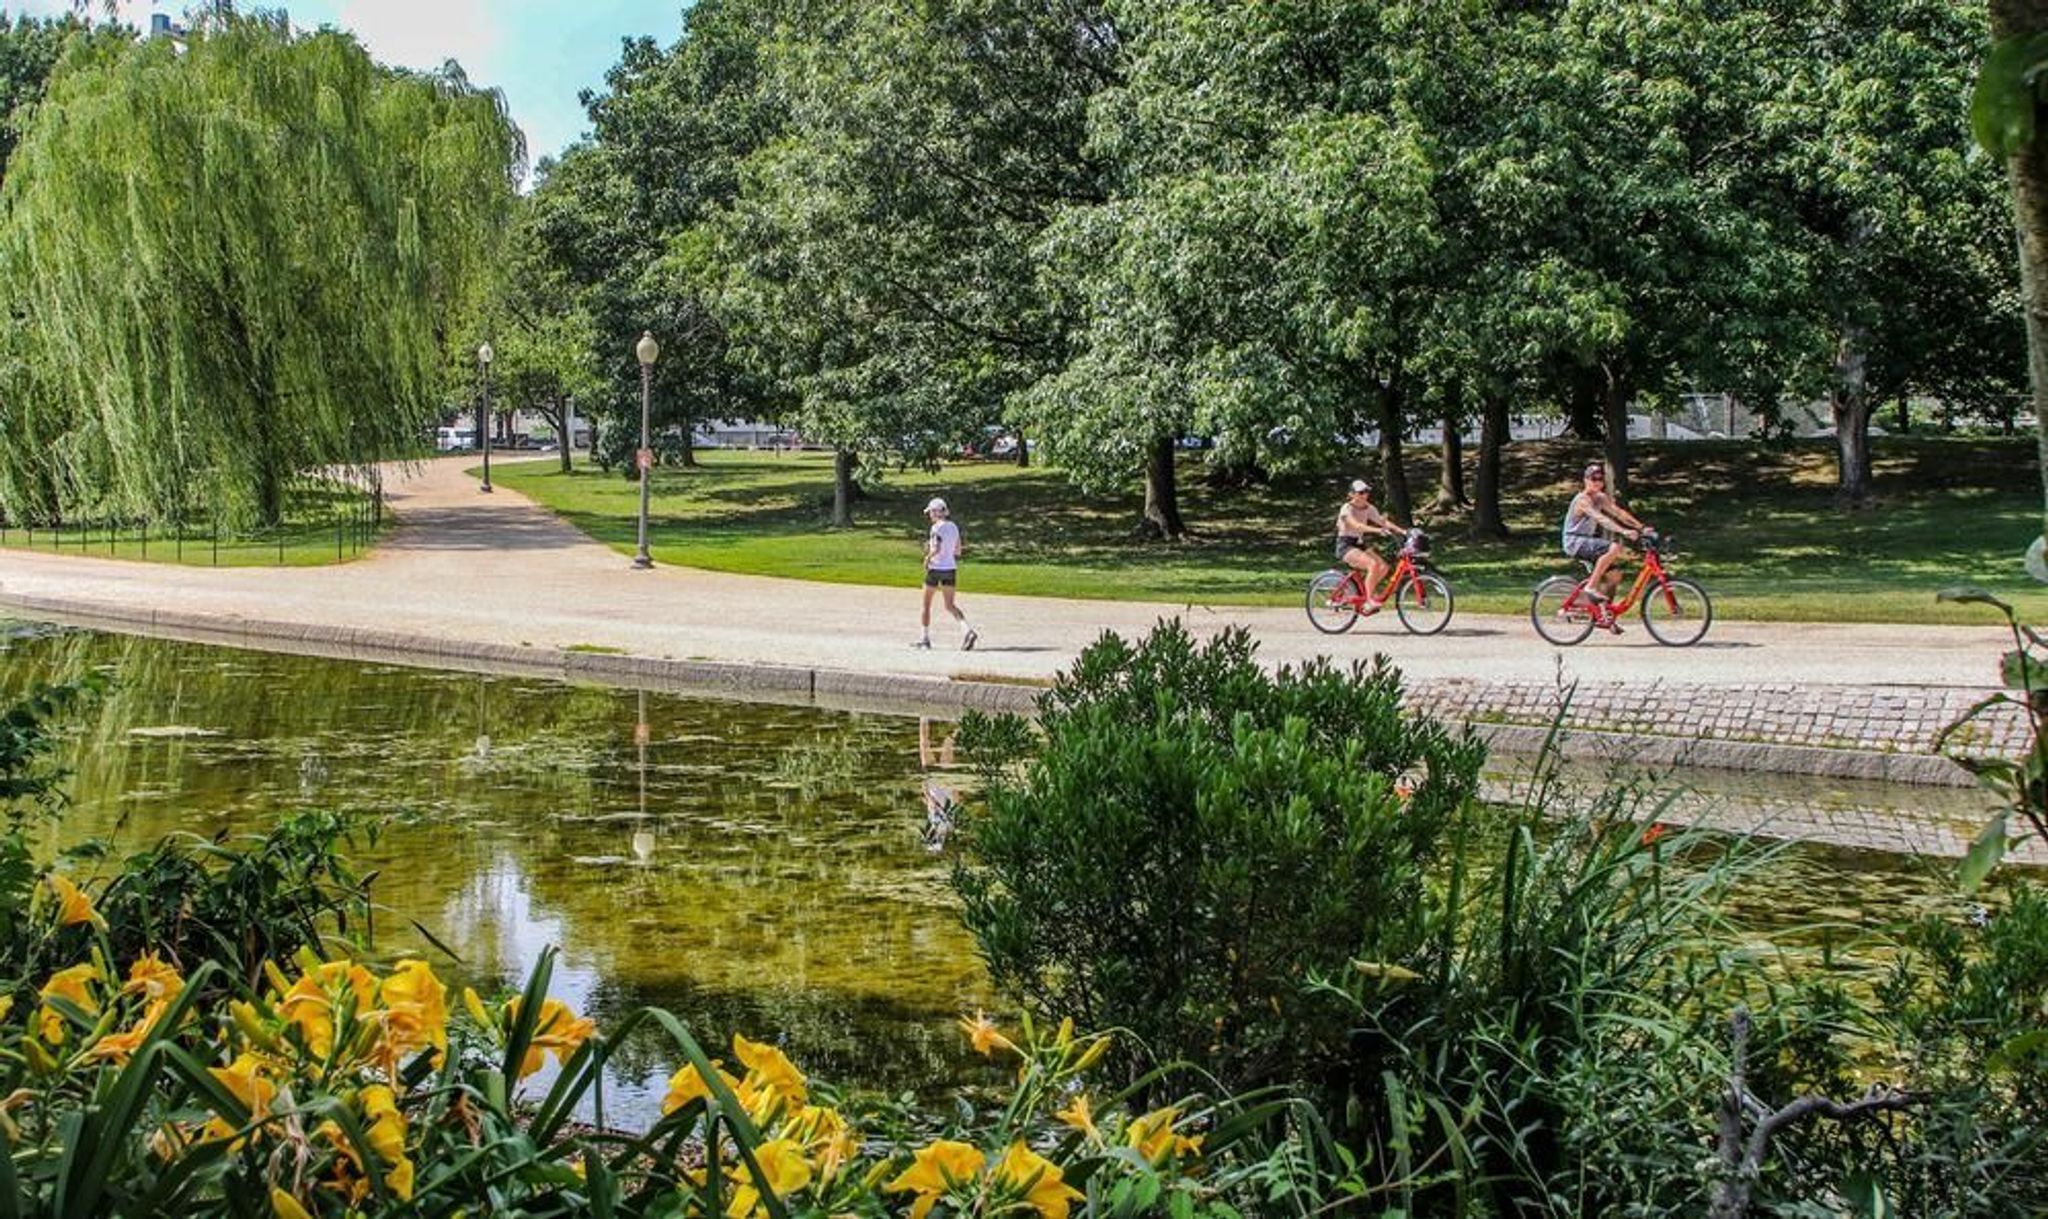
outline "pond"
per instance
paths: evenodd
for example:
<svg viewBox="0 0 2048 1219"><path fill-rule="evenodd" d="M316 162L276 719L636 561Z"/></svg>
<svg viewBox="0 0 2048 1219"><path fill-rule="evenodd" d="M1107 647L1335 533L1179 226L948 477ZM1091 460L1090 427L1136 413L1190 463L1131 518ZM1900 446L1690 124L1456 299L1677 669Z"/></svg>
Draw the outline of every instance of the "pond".
<svg viewBox="0 0 2048 1219"><path fill-rule="evenodd" d="M20 624L0 631L0 703L33 683L103 670L117 679L107 696L73 723L63 762L73 773L64 840L98 837L132 848L173 832L262 832L283 812L317 807L370 814L384 829L350 855L377 876L379 958L424 954L447 980L490 990L517 986L547 946L561 947L553 991L605 1025L646 1004L678 1013L708 1042L724 1043L733 1031L780 1042L807 1070L845 1085L936 1090L986 1076L952 1025L959 1013L995 1002L952 900L944 862L923 843L928 785L946 785L948 726L917 719L328 660ZM1738 919L1761 934L1824 926L1831 940L1914 908L1955 908L1950 863L1848 848L1799 846L1736 895ZM627 1121L653 1113L676 1055L651 1039L620 1054L609 1085L608 1112ZM1898 820L1928 793L1871 788L1837 794L1855 817ZM450 962L417 927L459 955Z"/></svg>

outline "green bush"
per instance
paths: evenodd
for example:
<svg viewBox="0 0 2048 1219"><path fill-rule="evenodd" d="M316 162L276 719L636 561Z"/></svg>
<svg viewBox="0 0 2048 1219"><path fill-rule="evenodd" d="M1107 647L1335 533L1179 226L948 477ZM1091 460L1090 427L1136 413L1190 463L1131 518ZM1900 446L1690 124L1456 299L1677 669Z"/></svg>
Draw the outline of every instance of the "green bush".
<svg viewBox="0 0 2048 1219"><path fill-rule="evenodd" d="M983 771L983 799L968 820L954 881L995 982L1043 1012L1130 1031L1155 1062L1199 1061L1231 1086L1324 1078L1344 1062L1349 1026L1341 997L1310 982L1366 962L1405 960L1428 931L1421 914L1429 867L1475 788L1482 749L1401 708L1399 679L1384 663L1341 671L1322 662L1268 673L1257 663L1248 633L1234 628L1202 644L1173 622L1134 645L1110 633L1090 647L1042 700L1036 739L1016 718L968 717L959 740Z"/></svg>

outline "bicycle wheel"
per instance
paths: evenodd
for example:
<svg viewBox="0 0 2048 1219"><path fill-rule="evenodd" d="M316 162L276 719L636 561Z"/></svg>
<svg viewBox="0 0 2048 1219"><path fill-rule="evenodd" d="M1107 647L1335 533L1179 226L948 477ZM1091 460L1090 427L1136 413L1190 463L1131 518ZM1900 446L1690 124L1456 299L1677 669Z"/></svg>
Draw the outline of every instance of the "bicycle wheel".
<svg viewBox="0 0 2048 1219"><path fill-rule="evenodd" d="M1419 573L1414 579L1406 583L1395 597L1395 607L1402 623L1412 633L1423 636L1435 635L1446 628L1454 612L1454 598L1449 584L1435 573Z"/></svg>
<svg viewBox="0 0 2048 1219"><path fill-rule="evenodd" d="M1319 631L1326 634L1340 634L1350 630L1361 615L1355 599L1358 595L1357 588L1347 572L1332 569L1320 573L1309 582L1306 598L1306 611L1311 624Z"/></svg>
<svg viewBox="0 0 2048 1219"><path fill-rule="evenodd" d="M1578 589L1578 581L1557 575L1540 583L1532 594L1531 619L1537 633L1555 646L1572 646L1582 641L1593 631L1593 617L1591 609L1581 598L1567 610L1567 603Z"/></svg>
<svg viewBox="0 0 2048 1219"><path fill-rule="evenodd" d="M1712 606L1708 595L1699 584L1683 579L1667 579L1661 586L1646 589L1640 611L1642 620L1649 633L1660 643L1668 646L1683 647L1697 643L1706 633L1712 623Z"/></svg>

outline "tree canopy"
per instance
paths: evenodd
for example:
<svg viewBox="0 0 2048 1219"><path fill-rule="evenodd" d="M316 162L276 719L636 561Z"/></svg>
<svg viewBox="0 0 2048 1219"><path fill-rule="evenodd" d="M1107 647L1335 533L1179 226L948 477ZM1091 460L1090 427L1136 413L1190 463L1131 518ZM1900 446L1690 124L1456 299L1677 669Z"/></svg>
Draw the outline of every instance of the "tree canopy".
<svg viewBox="0 0 2048 1219"><path fill-rule="evenodd" d="M11 442L0 456L0 504L19 517L95 512L171 516L202 504L232 522L278 521L288 480L306 471L359 466L407 447L433 414L452 323L476 294L503 227L524 155L498 95L472 87L455 68L427 75L379 68L350 36L330 31L294 36L282 16L209 19L184 40L95 40L72 43L16 152L0 195L0 280L13 307L0 332L0 423Z"/></svg>

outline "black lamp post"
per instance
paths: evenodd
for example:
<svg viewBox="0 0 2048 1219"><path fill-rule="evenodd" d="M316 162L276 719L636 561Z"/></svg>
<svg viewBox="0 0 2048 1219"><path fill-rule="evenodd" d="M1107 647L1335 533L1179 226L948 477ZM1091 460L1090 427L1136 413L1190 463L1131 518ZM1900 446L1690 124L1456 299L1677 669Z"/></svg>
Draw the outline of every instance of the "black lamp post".
<svg viewBox="0 0 2048 1219"><path fill-rule="evenodd" d="M653 463L651 443L651 372L660 351L659 345L650 332L645 332L634 348L642 373L642 402L640 446L636 456L640 486L637 535L637 552L632 565L638 569L650 569L653 565L649 550L648 527L651 471Z"/></svg>
<svg viewBox="0 0 2048 1219"><path fill-rule="evenodd" d="M495 355L490 344L486 342L478 348L477 356L482 376L483 386L478 428L483 458L483 465L481 491L488 494L493 490L490 478L491 425L490 388L490 369Z"/></svg>

